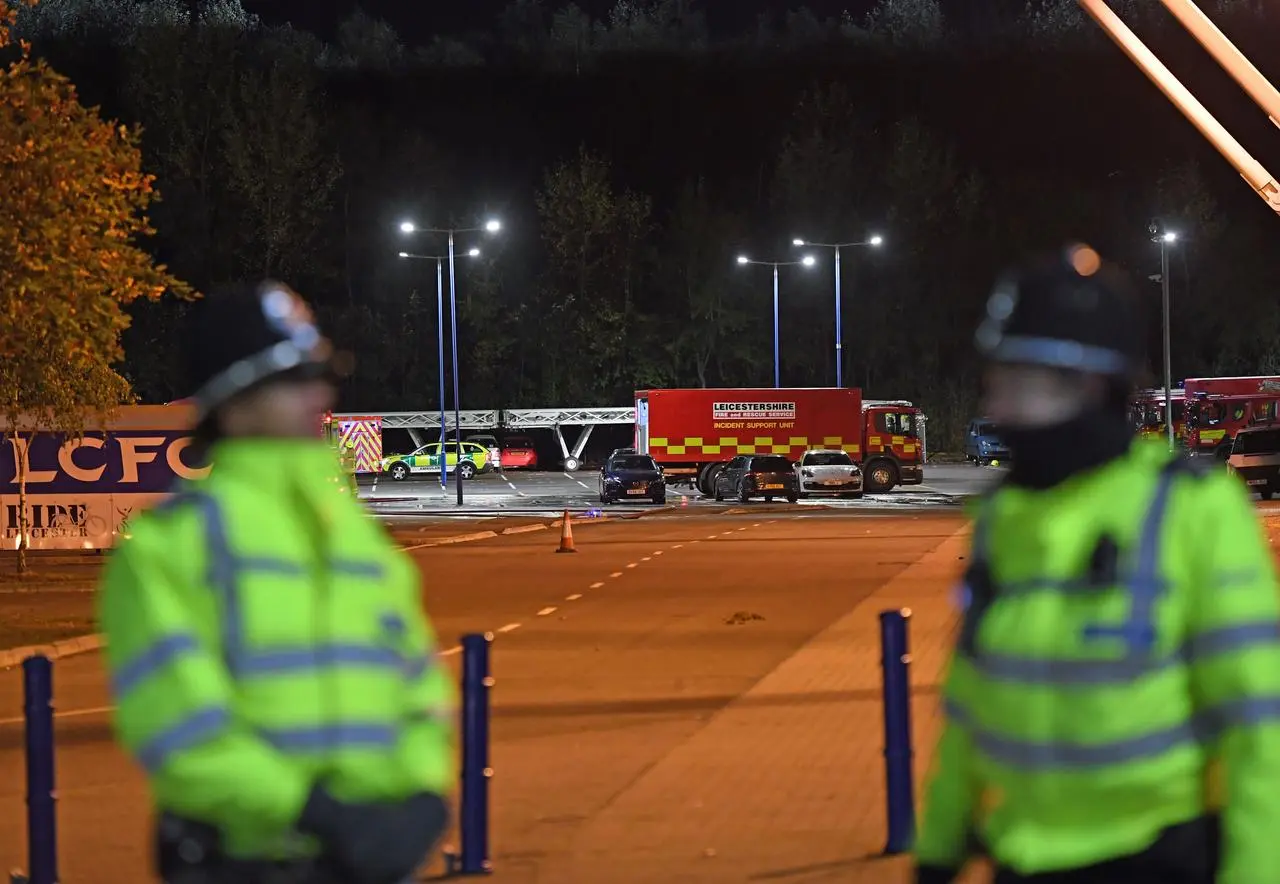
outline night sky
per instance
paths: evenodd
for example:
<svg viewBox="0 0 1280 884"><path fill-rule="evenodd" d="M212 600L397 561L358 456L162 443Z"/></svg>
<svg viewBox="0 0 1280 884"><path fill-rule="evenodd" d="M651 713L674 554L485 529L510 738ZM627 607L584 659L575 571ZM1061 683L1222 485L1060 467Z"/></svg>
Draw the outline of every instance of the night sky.
<svg viewBox="0 0 1280 884"><path fill-rule="evenodd" d="M435 33L456 33L472 29L489 29L508 0L320 0L243 0L244 7L271 23L289 22L327 37L336 23L360 5L370 14L389 21L409 43L421 42ZM836 16L846 9L858 16L874 5L874 0L796 0L789 2L774 0L703 0L702 5L714 34L747 30L761 12L784 10L806 5L821 17ZM942 0L942 7L948 16L960 15L962 9L968 18L977 9L989 12L993 7L1018 3L1014 0ZM604 17L615 0L577 0L578 5L597 17ZM543 0L548 9L568 4L563 0Z"/></svg>

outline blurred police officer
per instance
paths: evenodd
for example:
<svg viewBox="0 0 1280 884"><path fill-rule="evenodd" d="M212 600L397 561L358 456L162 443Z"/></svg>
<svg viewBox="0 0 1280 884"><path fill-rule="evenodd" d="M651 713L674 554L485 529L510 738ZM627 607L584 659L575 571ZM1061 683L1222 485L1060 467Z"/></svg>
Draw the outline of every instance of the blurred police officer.
<svg viewBox="0 0 1280 884"><path fill-rule="evenodd" d="M916 850L919 883L951 882L972 852L986 852L998 867L997 882L1060 884L1260 884L1280 878L1280 602L1273 565L1255 513L1238 481L1217 468L1202 469L1169 451L1165 442L1134 442L1126 418L1126 402L1142 363L1142 322L1128 286L1091 249L1079 245L1011 276L992 295L977 340L988 364L985 408L1011 446L1012 467L1006 481L978 506L964 593L967 610L944 690L945 721Z"/></svg>
<svg viewBox="0 0 1280 884"><path fill-rule="evenodd" d="M446 823L444 795L453 783L452 691L421 605L418 573L410 559L339 485L338 458L321 433L322 416L333 404L332 353L304 302L284 284L268 282L213 294L197 305L187 350L198 418L197 439L206 445L213 469L207 479L181 486L167 502L133 520L130 538L115 552L105 573L100 602L119 740L146 770L159 812L158 869L166 882L261 884L397 884L409 878L441 835Z"/></svg>

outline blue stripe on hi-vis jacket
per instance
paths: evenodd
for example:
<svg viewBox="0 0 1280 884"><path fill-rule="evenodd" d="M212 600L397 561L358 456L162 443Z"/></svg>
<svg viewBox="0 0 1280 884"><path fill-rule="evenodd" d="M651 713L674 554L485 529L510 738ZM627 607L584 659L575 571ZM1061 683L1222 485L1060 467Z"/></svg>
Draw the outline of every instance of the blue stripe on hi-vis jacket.
<svg viewBox="0 0 1280 884"><path fill-rule="evenodd" d="M83 438L70 438L50 433L27 434L0 443L0 495L17 493L20 458L25 454L26 491L30 494L121 494L162 493L168 491L177 479L198 478L208 472L193 462L190 432L183 430L114 430L109 433L87 432Z"/></svg>

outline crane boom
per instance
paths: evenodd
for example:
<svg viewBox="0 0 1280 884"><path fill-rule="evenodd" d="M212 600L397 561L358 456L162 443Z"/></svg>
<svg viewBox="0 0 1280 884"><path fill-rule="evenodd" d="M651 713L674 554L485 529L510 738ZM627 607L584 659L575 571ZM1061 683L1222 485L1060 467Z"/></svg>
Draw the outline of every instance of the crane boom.
<svg viewBox="0 0 1280 884"><path fill-rule="evenodd" d="M1113 11L1104 0L1078 0L1078 2L1109 36L1238 172L1250 186L1276 213L1280 215L1280 184L1199 101ZM1280 126L1280 93L1191 0L1160 0L1163 4L1268 115L1273 122Z"/></svg>

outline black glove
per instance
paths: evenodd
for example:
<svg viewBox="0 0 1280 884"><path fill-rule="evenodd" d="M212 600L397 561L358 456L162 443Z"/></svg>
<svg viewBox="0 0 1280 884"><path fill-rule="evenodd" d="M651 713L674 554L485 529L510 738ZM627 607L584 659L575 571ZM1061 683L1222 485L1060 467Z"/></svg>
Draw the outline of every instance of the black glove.
<svg viewBox="0 0 1280 884"><path fill-rule="evenodd" d="M952 884L958 874L958 870L926 865L916 867L913 878L914 884Z"/></svg>
<svg viewBox="0 0 1280 884"><path fill-rule="evenodd" d="M445 830L448 819L448 809L442 797L424 792L399 802L351 804L338 801L318 785L312 791L298 823L299 830L320 838L327 851L350 877L353 884L401 884L421 865Z"/></svg>

